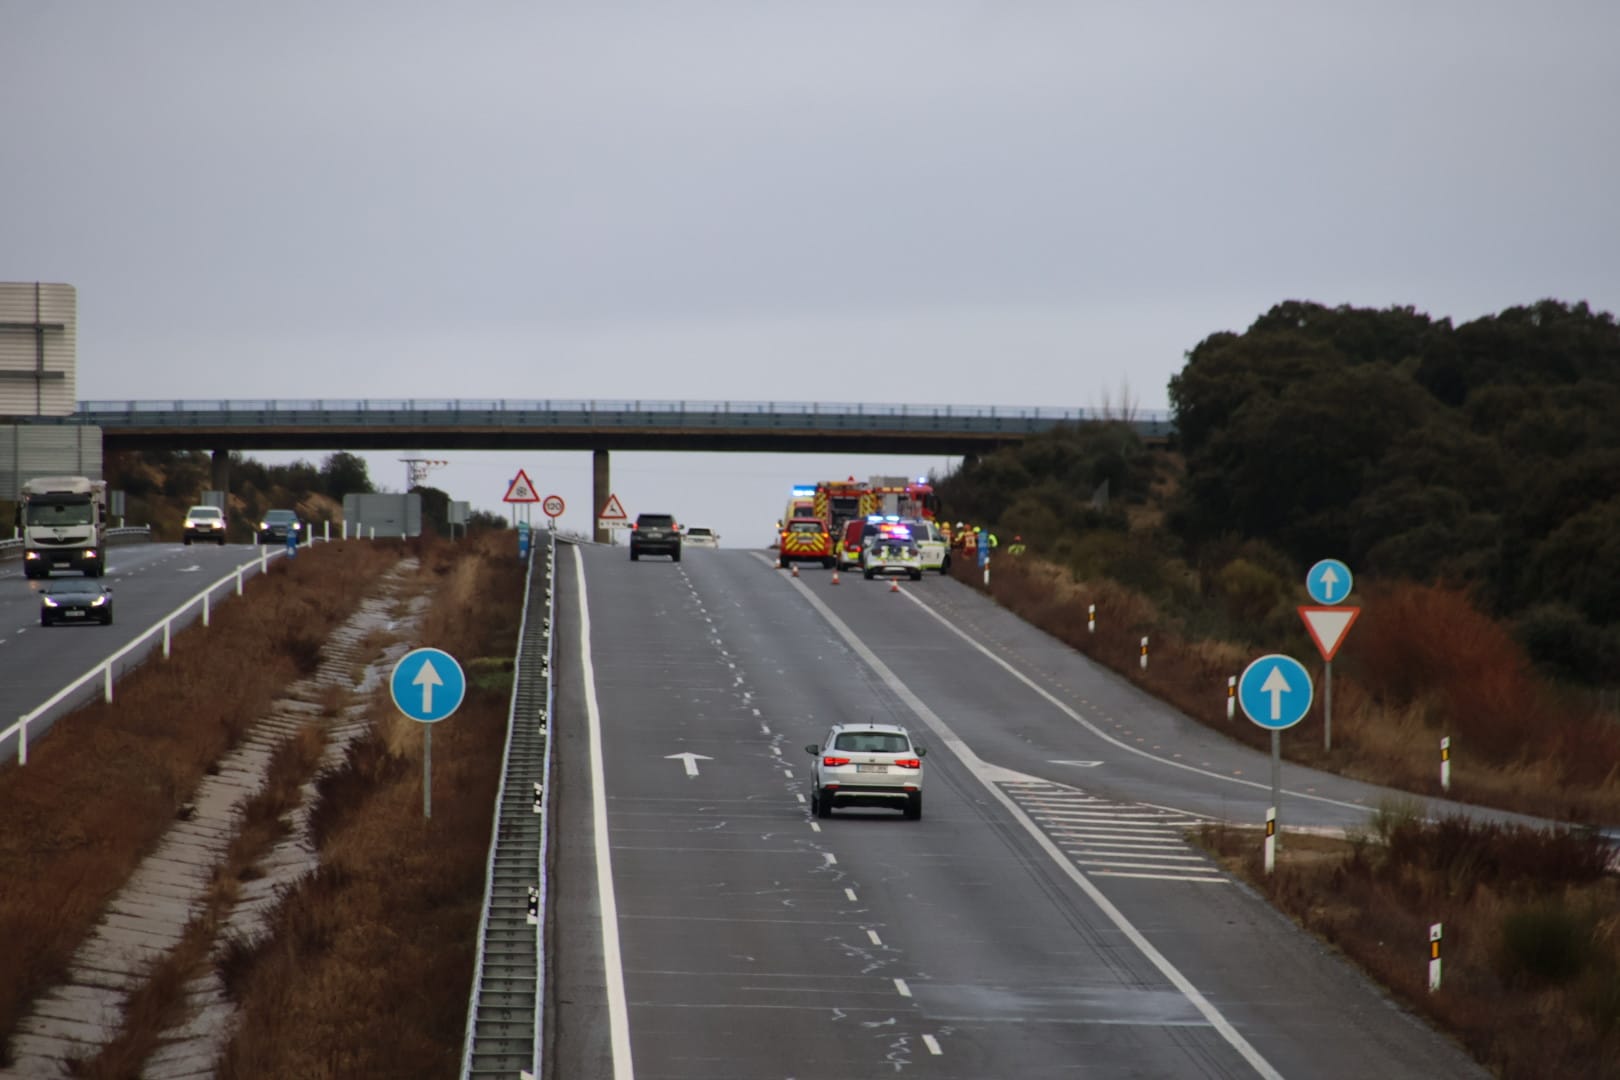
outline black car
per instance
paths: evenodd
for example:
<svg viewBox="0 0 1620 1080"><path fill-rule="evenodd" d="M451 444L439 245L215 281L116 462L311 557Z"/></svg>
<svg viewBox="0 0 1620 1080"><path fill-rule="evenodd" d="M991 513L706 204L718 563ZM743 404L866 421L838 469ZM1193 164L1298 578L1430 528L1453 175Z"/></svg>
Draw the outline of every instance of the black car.
<svg viewBox="0 0 1620 1080"><path fill-rule="evenodd" d="M260 522L256 534L257 541L262 544L271 543L285 543L288 533L301 534L303 524L294 510L273 509L266 512Z"/></svg>
<svg viewBox="0 0 1620 1080"><path fill-rule="evenodd" d="M657 555L667 555L677 562L681 559L682 536L678 525L671 514L644 514L639 515L631 530L629 544L631 561L638 560L642 554Z"/></svg>
<svg viewBox="0 0 1620 1080"><path fill-rule="evenodd" d="M72 622L98 622L109 626L113 620L113 607L112 590L94 579L56 580L41 592L40 622L42 626Z"/></svg>

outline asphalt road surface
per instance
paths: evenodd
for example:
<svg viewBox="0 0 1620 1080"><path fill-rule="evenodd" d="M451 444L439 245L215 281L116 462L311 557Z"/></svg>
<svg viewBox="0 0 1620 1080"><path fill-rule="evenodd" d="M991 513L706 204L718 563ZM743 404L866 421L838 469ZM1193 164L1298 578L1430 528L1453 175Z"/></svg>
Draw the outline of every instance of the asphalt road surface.
<svg viewBox="0 0 1620 1080"><path fill-rule="evenodd" d="M629 560L623 548L562 547L559 554L553 966L548 1074L556 1078L817 1078L1278 1077L1416 1079L1487 1074L1180 838L1204 817L1260 822L1269 799L1269 759L1190 722L948 579L889 585L812 570L795 579L748 550L688 551L682 562ZM891 810L847 810L821 821L808 814L808 744L819 743L833 722L901 722L927 747L923 819L912 823ZM1362 822L1384 793L1333 777L1285 766L1284 822L1338 826ZM1414 965L1425 962L1427 940L1410 942Z"/></svg>
<svg viewBox="0 0 1620 1080"><path fill-rule="evenodd" d="M111 627L97 624L40 626L40 590L47 582L23 578L20 558L0 563L0 731L133 640L205 587L244 563L257 564L261 549L237 545L145 543L108 547L109 565L102 583L113 589L115 619ZM17 761L16 737L0 739L0 768ZM30 725L30 743L49 729L49 717ZM75 697L82 701L102 691L99 681ZM200 606L176 625L176 630L200 615ZM215 597L216 602L234 590L229 586ZM73 576L59 571L55 581Z"/></svg>

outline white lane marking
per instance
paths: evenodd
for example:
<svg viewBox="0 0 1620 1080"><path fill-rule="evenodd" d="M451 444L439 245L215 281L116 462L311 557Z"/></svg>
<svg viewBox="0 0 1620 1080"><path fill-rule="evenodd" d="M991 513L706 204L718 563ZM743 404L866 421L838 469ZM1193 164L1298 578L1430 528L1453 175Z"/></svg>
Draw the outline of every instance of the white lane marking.
<svg viewBox="0 0 1620 1080"><path fill-rule="evenodd" d="M909 987L904 979L900 978L894 978L893 982L897 991L902 997L911 998L912 994Z"/></svg>
<svg viewBox="0 0 1620 1080"><path fill-rule="evenodd" d="M837 860L836 855L830 852L824 852L823 855L827 866L837 865Z"/></svg>
<svg viewBox="0 0 1620 1080"><path fill-rule="evenodd" d="M924 602L908 592L905 596L930 616L1010 674L1071 719L1099 738L1113 746L1149 760L1171 767L1188 771L1209 778L1265 791L1270 791L1270 784L1241 779L1160 756L1112 737L1093 724L1028 677L951 622ZM1366 812L1366 805L1337 800L1284 787L1285 794L1334 806Z"/></svg>
<svg viewBox="0 0 1620 1080"><path fill-rule="evenodd" d="M812 830L813 831L818 833L822 831L818 822L812 821L809 823Z"/></svg>
<svg viewBox="0 0 1620 1080"><path fill-rule="evenodd" d="M1202 1014L1212 1027L1264 1080L1283 1080L1282 1076L1210 1001L1116 907L1085 873L1075 866L1063 851L993 778L998 770L980 757L876 655L802 580L789 582L920 721L959 759L967 771L996 799L1058 866L1158 971ZM1062 705L1013 669L1007 669L1057 705ZM960 636L993 657L967 635L958 631ZM934 614L925 604L922 609Z"/></svg>
<svg viewBox="0 0 1620 1080"><path fill-rule="evenodd" d="M780 757L781 751L779 746L773 745L770 749L773 754ZM768 729L764 731L768 735Z"/></svg>
<svg viewBox="0 0 1620 1080"><path fill-rule="evenodd" d="M1227 878L1186 876L1157 873L1142 873L1100 869L1091 872L1093 876L1192 882L1197 883L1222 884L1229 883Z"/></svg>
<svg viewBox="0 0 1620 1080"><path fill-rule="evenodd" d="M846 887L845 890L846 897L852 902L858 902L857 896L853 888Z"/></svg>
<svg viewBox="0 0 1620 1080"><path fill-rule="evenodd" d="M768 725L762 722L760 725L761 732L767 735L771 734L771 730Z"/></svg>
<svg viewBox="0 0 1620 1080"><path fill-rule="evenodd" d="M934 1036L930 1034L924 1034L921 1039L931 1055L938 1056L942 1055L942 1050L938 1042Z"/></svg>
<svg viewBox="0 0 1620 1080"><path fill-rule="evenodd" d="M783 772L785 776L791 778L793 774L792 770L784 767Z"/></svg>
<svg viewBox="0 0 1620 1080"><path fill-rule="evenodd" d="M798 801L802 803L806 802L805 796L801 793L796 793L796 797Z"/></svg>
<svg viewBox="0 0 1620 1080"><path fill-rule="evenodd" d="M576 544L573 548L577 576L580 629L580 653L589 731L589 752L592 782L593 826L604 965L614 1080L634 1080L616 901L613 884L605 796L605 780L601 725L590 643L590 613L581 548Z"/></svg>
<svg viewBox="0 0 1620 1080"><path fill-rule="evenodd" d="M882 942L877 932L869 929L867 932L870 942L875 946L882 947Z"/></svg>

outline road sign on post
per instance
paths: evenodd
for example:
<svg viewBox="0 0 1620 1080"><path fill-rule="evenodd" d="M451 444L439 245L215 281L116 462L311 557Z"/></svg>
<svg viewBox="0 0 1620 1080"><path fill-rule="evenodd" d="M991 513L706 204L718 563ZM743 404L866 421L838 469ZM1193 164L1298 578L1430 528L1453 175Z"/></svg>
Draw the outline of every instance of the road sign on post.
<svg viewBox="0 0 1620 1080"><path fill-rule="evenodd" d="M518 503L531 504L540 502L540 498L527 475L526 470L520 469L518 474L511 482L506 493L503 497L504 502L517 504Z"/></svg>
<svg viewBox="0 0 1620 1080"><path fill-rule="evenodd" d="M1336 559L1324 559L1313 565L1307 573L1306 583L1308 593L1318 604L1333 605L1343 603L1353 588L1353 576L1345 563Z"/></svg>
<svg viewBox="0 0 1620 1080"><path fill-rule="evenodd" d="M1271 775L1273 820L1280 823L1280 732L1298 723L1308 712L1312 701L1313 689L1308 671L1296 659L1280 654L1269 654L1250 663L1238 679L1238 701L1245 714L1255 723L1271 731Z"/></svg>
<svg viewBox="0 0 1620 1080"><path fill-rule="evenodd" d="M610 494L606 502L599 512L598 517L598 528L603 530L625 528L628 524L628 516L622 505L615 494Z"/></svg>
<svg viewBox="0 0 1620 1080"><path fill-rule="evenodd" d="M465 697L466 681L463 669L451 655L435 648L419 648L409 652L397 662L390 680L390 689L395 705L405 717L424 723L424 818L431 818L431 725L450 716L457 710Z"/></svg>
<svg viewBox="0 0 1620 1080"><path fill-rule="evenodd" d="M542 510L551 520L551 528L555 530L555 519L563 514L565 510L565 502L560 496L552 494L546 496L542 503Z"/></svg>
<svg viewBox="0 0 1620 1080"><path fill-rule="evenodd" d="M1323 692L1324 726L1324 750L1331 751L1332 715L1332 660L1360 613L1360 607L1345 605L1341 606L1300 606L1298 610L1324 661Z"/></svg>

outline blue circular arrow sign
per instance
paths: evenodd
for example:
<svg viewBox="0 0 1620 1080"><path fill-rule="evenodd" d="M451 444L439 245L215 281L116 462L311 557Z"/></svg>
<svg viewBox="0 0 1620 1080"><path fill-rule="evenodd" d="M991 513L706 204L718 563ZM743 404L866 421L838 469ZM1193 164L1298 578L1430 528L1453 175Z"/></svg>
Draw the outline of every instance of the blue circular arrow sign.
<svg viewBox="0 0 1620 1080"><path fill-rule="evenodd" d="M1319 604L1334 605L1342 603L1348 598L1353 586L1353 577L1346 563L1336 559L1323 559L1312 566L1306 575L1306 584L1309 595Z"/></svg>
<svg viewBox="0 0 1620 1080"><path fill-rule="evenodd" d="M1257 725L1272 730L1286 729L1300 722L1311 708L1314 690L1309 673L1301 663L1286 655L1269 654L1254 661L1243 671L1238 684L1238 700L1245 714Z"/></svg>
<svg viewBox="0 0 1620 1080"><path fill-rule="evenodd" d="M465 675L459 663L447 653L435 648L418 648L406 654L395 666L390 682L390 689L395 704L404 715L413 720L430 723L444 719L456 711L464 699L466 688Z"/></svg>

